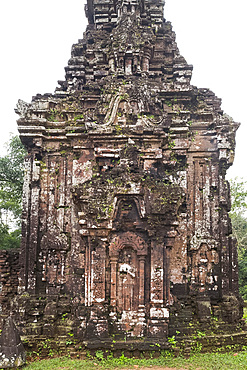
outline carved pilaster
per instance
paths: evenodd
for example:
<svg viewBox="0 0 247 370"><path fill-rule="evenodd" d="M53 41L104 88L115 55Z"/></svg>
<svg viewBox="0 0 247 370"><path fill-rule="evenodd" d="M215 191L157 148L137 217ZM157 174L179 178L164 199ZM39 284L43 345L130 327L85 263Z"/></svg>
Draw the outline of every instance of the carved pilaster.
<svg viewBox="0 0 247 370"><path fill-rule="evenodd" d="M116 306L117 290L117 266L118 256L111 256L110 260L111 272L111 297L110 302L111 306L115 307Z"/></svg>

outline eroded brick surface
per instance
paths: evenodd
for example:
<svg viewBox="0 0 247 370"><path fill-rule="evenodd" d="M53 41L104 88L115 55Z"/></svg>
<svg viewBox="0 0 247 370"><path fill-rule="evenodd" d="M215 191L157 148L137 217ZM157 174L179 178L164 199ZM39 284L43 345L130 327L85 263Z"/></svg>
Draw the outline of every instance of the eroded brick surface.
<svg viewBox="0 0 247 370"><path fill-rule="evenodd" d="M2 328L2 318L6 318L11 308L11 302L17 293L18 287L19 262L19 251L6 251L2 250L0 253L0 315L1 317L0 322Z"/></svg>
<svg viewBox="0 0 247 370"><path fill-rule="evenodd" d="M213 315L230 323L237 323L241 316L238 291L236 243L231 236L229 185L225 179L226 170L233 162L237 124L222 111L219 99L210 90L196 88L190 84L192 68L179 53L170 22L163 20L163 0L98 1L88 0L87 13L89 24L82 40L72 46L72 55L66 68L66 77L54 94L36 95L30 104L19 101L17 108L19 115L18 125L21 138L28 150L24 191L23 234L20 261L19 297L15 307L16 317L24 334L62 335L70 330L79 338L106 338L116 335L120 337L146 337L166 340L168 332L185 331L190 321L197 320L203 323Z"/></svg>

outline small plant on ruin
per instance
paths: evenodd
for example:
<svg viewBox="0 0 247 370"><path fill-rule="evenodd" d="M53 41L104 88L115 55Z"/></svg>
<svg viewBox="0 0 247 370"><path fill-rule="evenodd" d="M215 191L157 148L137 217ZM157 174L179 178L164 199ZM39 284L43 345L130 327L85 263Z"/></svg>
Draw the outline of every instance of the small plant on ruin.
<svg viewBox="0 0 247 370"><path fill-rule="evenodd" d="M95 353L95 357L99 360L101 361L104 360L104 355L103 351L99 350L98 349Z"/></svg>
<svg viewBox="0 0 247 370"><path fill-rule="evenodd" d="M177 343L175 335L171 336L173 337L168 337L168 343L172 345L172 347L176 346L176 342Z"/></svg>

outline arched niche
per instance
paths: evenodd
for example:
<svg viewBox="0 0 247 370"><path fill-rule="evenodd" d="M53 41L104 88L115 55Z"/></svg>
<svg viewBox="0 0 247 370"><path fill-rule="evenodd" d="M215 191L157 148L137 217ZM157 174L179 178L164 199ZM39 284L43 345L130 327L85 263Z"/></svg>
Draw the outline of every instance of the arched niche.
<svg viewBox="0 0 247 370"><path fill-rule="evenodd" d="M125 225L133 228L134 227L138 225L139 226L141 225L144 212L144 207L141 203L140 205L140 200L132 196L127 196L123 197L120 197L117 201L113 217L115 225L116 224L125 224Z"/></svg>
<svg viewBox="0 0 247 370"><path fill-rule="evenodd" d="M111 269L111 305L116 307L121 311L129 311L137 310L144 306L145 274L145 262L148 251L148 244L139 236L132 232L125 232L113 237L109 247L109 254Z"/></svg>

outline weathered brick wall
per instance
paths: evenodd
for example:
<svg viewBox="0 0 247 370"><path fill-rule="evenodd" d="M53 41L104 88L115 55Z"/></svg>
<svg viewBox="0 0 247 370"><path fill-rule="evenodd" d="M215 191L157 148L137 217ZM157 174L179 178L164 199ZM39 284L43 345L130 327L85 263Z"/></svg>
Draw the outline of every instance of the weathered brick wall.
<svg viewBox="0 0 247 370"><path fill-rule="evenodd" d="M238 124L222 112L220 100L209 89L199 89L190 84L192 68L179 53L171 24L163 19L164 0L97 1L87 0L88 26L83 39L73 46L64 81L60 81L55 93L35 96L30 104L19 101L16 111L20 116L18 123L21 139L28 151L26 159L23 205L22 241L20 258L19 293L15 312L23 333L29 335L63 335L69 332L79 339L108 338L117 335L123 338L146 337L165 342L169 330L172 336L177 331L186 333L190 321L199 320L201 324L210 321L211 315L231 323L237 323L241 315L237 282L236 246L233 242L229 216L230 206L229 190L225 177L226 170L232 163Z"/></svg>
<svg viewBox="0 0 247 370"><path fill-rule="evenodd" d="M16 295L18 286L19 262L19 250L0 250L0 315L2 319L9 314L11 303L12 298ZM0 324L1 326L1 321Z"/></svg>

